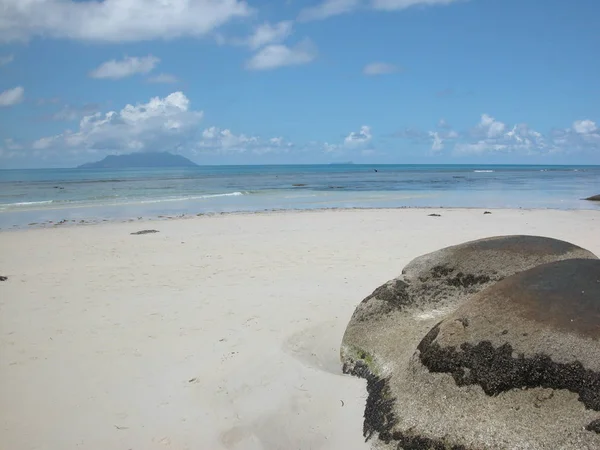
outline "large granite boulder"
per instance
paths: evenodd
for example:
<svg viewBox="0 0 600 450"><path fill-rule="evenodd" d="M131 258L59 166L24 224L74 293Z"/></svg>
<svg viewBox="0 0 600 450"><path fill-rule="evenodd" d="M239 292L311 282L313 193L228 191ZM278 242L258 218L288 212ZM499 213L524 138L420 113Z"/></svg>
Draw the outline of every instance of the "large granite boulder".
<svg viewBox="0 0 600 450"><path fill-rule="evenodd" d="M510 303L502 302L502 321L493 315L481 316L480 309L473 309L474 317L466 313L475 305L486 304L487 294L499 286L511 286L515 293L525 292L529 282L513 280L557 261L569 261L545 276L548 280L563 277L562 292L556 285L545 283L545 289L564 299L563 310L569 309L568 285L564 278L580 284L576 274L581 267L582 278L589 279L600 266L600 261L589 251L563 241L533 236L507 236L479 240L440 250L418 258L407 265L400 277L383 285L357 307L343 338L341 356L344 372L367 378L368 397L365 412L364 432L366 439L375 438L382 447L413 449L550 448L538 436L538 427L527 434L527 414L534 414L542 424L547 419L547 427L556 426L555 419L578 436L584 441L567 440L564 448L582 448L599 437L595 433L583 429L600 416L592 414L589 405L576 400L579 396L594 398L589 391L574 393L557 385L543 384L523 394L520 388L533 387L528 382L514 379L512 366L504 366L507 355L519 359L513 352L522 352L525 359L560 354L543 352L545 339L552 345L563 342L562 353L572 358L553 360L567 365L565 370L599 370L584 363L595 358L600 361L598 338L587 335L569 339L571 331L557 331L559 326L542 314L550 314L539 306L540 318L513 325L513 316L520 310L519 301L543 303L542 287L534 301L531 293ZM582 422L581 430L570 430L575 421L562 420L560 411L552 408L536 408L535 404L554 405L570 395L575 398L574 402L563 402L582 412L571 416ZM577 310L581 327L600 328L600 319L591 300L592 307ZM510 350L501 339L487 341L482 330L489 321L498 322L500 337L515 337ZM599 299L600 282L582 282L590 297ZM536 328L543 315L548 321L548 331L544 334ZM568 347L577 344L582 350L578 353L568 353ZM469 341L463 330L473 331L475 337ZM470 429L474 416L482 420ZM460 352L465 341L473 346ZM592 355L586 348L595 346L597 352ZM558 306L548 303L558 316ZM509 421L510 417L519 417L522 422ZM580 380L589 381L588 375L581 375ZM483 361L489 362L490 367L484 370ZM473 366L459 365L470 360ZM516 433L513 427L522 429L524 433Z"/></svg>

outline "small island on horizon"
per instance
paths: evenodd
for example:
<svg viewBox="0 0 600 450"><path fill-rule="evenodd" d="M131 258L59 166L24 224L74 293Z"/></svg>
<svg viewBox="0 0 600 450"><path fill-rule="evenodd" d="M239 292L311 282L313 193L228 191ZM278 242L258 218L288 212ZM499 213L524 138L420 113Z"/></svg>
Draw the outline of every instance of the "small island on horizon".
<svg viewBox="0 0 600 450"><path fill-rule="evenodd" d="M114 155L110 155L99 161L86 163L76 167L79 169L130 168L158 168L181 167L198 167L198 165L184 156L174 154L166 152L137 152L128 154Z"/></svg>

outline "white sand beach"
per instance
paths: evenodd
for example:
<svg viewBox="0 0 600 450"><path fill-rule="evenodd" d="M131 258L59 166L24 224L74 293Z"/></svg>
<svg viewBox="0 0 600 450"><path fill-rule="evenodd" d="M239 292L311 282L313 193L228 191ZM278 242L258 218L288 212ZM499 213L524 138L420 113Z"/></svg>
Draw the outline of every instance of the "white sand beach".
<svg viewBox="0 0 600 450"><path fill-rule="evenodd" d="M366 396L365 381L340 374L339 343L355 306L382 283L399 275L404 265L419 255L468 240L507 234L531 234L566 240L600 255L600 211L494 210L486 216L481 209L400 209L396 210L343 210L221 215L181 219L100 224L0 232L0 274L9 278L0 283L0 448L8 450L89 450L354 449L369 448L362 436L362 417ZM160 233L132 236L130 232L154 228Z"/></svg>

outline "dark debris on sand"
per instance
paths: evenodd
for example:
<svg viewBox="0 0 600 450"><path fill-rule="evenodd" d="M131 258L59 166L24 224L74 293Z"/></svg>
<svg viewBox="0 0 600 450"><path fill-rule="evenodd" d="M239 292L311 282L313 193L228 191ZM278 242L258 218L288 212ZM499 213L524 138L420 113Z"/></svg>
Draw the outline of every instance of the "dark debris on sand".
<svg viewBox="0 0 600 450"><path fill-rule="evenodd" d="M0 281L4 281L8 280L8 277L4 276L0 276Z"/></svg>
<svg viewBox="0 0 600 450"><path fill-rule="evenodd" d="M143 230L135 232L129 233L132 235L143 235L148 234L157 233L160 231L156 230L151 229L147 230Z"/></svg>

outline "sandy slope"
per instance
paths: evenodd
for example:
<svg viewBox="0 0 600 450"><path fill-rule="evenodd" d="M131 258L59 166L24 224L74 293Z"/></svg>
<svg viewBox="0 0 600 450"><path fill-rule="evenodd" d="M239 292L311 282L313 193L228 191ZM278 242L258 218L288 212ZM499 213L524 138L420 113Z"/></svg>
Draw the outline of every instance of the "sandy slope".
<svg viewBox="0 0 600 450"><path fill-rule="evenodd" d="M165 221L111 224L0 233L0 274L10 278L0 284L0 448L9 450L130 449L365 449L361 434L365 394L363 381L340 375L337 352L344 329L356 304L380 284L399 274L403 266L416 256L448 245L486 236L517 233L543 235L567 240L600 254L600 212L590 211L550 211L496 210L485 216L482 210L439 210L443 217L429 217L431 210L372 210L233 215ZM149 227L161 233L134 237L128 233Z"/></svg>

